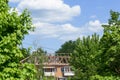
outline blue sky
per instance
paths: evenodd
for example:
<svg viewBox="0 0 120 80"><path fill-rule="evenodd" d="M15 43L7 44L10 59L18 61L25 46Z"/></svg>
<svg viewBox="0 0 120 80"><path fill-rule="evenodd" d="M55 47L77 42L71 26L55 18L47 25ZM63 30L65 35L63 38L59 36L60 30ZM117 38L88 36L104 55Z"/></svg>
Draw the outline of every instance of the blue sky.
<svg viewBox="0 0 120 80"><path fill-rule="evenodd" d="M60 48L61 45L66 41L70 40L74 40L78 38L78 37L82 38L84 36L93 35L91 34L96 33L102 36L102 33L103 29L101 26L102 24L106 24L108 20L110 17L109 11L111 10L120 12L120 8L119 6L120 1L118 0L77 0L10 0L10 3L9 3L11 7L16 7L16 9L19 13L20 14L26 7L31 13L33 24L35 27L36 28L34 32L30 32L30 34L25 36L25 38L23 42L23 46L27 48L32 46L32 50L38 48L36 47L40 47L47 51L49 53L55 53L53 52Z"/></svg>

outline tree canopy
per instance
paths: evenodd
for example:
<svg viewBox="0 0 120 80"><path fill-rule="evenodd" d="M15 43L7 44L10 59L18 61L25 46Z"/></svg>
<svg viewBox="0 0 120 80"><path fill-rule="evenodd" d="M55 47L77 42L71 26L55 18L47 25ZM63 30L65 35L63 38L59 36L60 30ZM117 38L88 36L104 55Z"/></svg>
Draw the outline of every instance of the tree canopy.
<svg viewBox="0 0 120 80"><path fill-rule="evenodd" d="M69 55L71 52L72 54L75 48L75 41L69 40L70 41L66 41L62 46L61 44L61 48L56 51L56 55Z"/></svg>
<svg viewBox="0 0 120 80"><path fill-rule="evenodd" d="M25 10L20 14L18 14L18 13L15 9L13 10L12 11L8 4L8 0L0 0L0 80L20 80L31 79L33 80L35 72L34 65L27 63L23 63L25 64L20 63L21 58L23 58L26 53L21 50L19 46L22 44L22 40L23 40L26 34L28 34L28 31L32 30L32 23L30 15L28 11L26 10Z"/></svg>
<svg viewBox="0 0 120 80"><path fill-rule="evenodd" d="M107 25L103 25L104 29L104 33L102 38L101 39L101 43L100 41L101 45L101 55L100 53L101 58L100 63L101 61L101 66L102 70L100 71L101 75L103 75L101 71L103 71L104 73L104 75L111 75L109 74L119 75L120 73L120 65L119 61L120 63L120 57L119 59L120 55L120 13L118 12L110 11L111 17L109 20ZM105 72L106 70L108 72Z"/></svg>
<svg viewBox="0 0 120 80"><path fill-rule="evenodd" d="M87 36L89 37L83 37L83 39L78 38L76 41L76 47L74 51L71 55L71 60L70 62L71 64L75 69L76 74L74 75L76 75L74 79L74 80L78 79L82 80L86 80L90 78L90 76L93 76L91 75L96 74L97 64L96 60L95 58L98 53L99 47L99 36L95 34L93 35L91 36L93 37Z"/></svg>

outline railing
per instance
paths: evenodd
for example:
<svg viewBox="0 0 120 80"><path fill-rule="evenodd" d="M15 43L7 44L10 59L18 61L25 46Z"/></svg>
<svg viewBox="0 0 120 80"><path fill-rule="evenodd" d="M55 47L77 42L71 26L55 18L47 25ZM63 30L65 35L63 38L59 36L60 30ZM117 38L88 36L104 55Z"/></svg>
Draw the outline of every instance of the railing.
<svg viewBox="0 0 120 80"><path fill-rule="evenodd" d="M64 76L74 76L74 74L75 76L74 71L67 71L69 72L64 72Z"/></svg>
<svg viewBox="0 0 120 80"><path fill-rule="evenodd" d="M44 76L55 76L55 72L44 72Z"/></svg>

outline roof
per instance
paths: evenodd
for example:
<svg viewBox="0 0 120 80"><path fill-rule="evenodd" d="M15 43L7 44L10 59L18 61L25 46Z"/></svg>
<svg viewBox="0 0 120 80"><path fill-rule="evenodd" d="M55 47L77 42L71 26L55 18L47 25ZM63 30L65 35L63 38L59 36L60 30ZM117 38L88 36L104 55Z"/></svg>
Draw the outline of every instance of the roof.
<svg viewBox="0 0 120 80"><path fill-rule="evenodd" d="M44 59L42 63L44 64L42 65L59 65L57 66L64 65L69 65L69 63L70 57L68 56L45 56L41 58ZM39 59L39 56L30 56L20 61L23 63L25 62L34 63L36 65L40 65L41 63Z"/></svg>

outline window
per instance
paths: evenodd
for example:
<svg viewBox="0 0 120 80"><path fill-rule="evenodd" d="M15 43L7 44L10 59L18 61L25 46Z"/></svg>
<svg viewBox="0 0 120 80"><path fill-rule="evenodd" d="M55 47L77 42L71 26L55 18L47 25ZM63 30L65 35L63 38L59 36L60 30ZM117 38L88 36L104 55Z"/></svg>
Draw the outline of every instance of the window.
<svg viewBox="0 0 120 80"><path fill-rule="evenodd" d="M70 67L69 66L65 66L64 68L64 72L69 72L70 71Z"/></svg>
<svg viewBox="0 0 120 80"><path fill-rule="evenodd" d="M54 68L44 68L44 71L47 72L55 72L57 70Z"/></svg>
<svg viewBox="0 0 120 80"><path fill-rule="evenodd" d="M70 71L70 67L68 66L64 66L66 67L62 67L61 70L63 72L69 72Z"/></svg>

